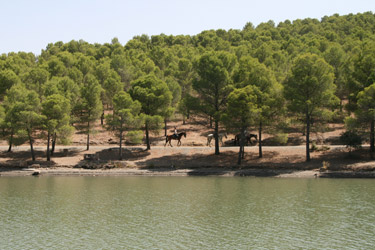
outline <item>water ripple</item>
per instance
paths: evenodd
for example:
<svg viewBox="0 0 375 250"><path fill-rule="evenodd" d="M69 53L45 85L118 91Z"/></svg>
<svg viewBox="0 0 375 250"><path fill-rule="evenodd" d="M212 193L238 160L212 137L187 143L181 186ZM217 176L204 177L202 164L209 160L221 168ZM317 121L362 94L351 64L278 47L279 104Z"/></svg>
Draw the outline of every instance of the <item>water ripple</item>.
<svg viewBox="0 0 375 250"><path fill-rule="evenodd" d="M97 177L53 177L31 178L2 178L0 185L0 249L371 249L375 243L373 236L375 232L375 200L373 196L375 189L375 183L368 180L287 180L255 178L197 178Z"/></svg>

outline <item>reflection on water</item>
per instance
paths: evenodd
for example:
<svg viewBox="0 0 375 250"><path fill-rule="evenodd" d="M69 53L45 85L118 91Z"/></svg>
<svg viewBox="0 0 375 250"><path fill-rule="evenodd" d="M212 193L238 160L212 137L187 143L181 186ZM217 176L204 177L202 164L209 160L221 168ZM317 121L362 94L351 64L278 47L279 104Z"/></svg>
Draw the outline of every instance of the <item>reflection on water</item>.
<svg viewBox="0 0 375 250"><path fill-rule="evenodd" d="M374 234L375 230L375 182L371 180L345 180L245 178L185 177L41 177L37 178L23 177L1 177L0 182L0 249L372 249L375 244Z"/></svg>

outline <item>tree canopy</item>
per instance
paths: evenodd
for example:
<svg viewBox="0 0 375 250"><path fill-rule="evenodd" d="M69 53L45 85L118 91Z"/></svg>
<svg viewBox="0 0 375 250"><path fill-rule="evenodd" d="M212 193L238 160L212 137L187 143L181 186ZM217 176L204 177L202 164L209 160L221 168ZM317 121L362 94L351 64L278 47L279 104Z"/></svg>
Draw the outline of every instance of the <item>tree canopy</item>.
<svg viewBox="0 0 375 250"><path fill-rule="evenodd" d="M324 16L320 20L310 18L284 21L277 24L271 20L255 26L249 21L242 29L229 29L205 30L196 35L137 35L123 46L116 37L108 43L100 44L83 41L57 42L48 44L39 56L24 52L11 52L0 55L0 122L3 137L12 145L29 141L32 149L33 135L44 139L42 130L53 133L61 127L66 128L64 135L73 125L78 132L87 133L87 150L90 144L90 136L99 117L104 118L104 112L112 113L108 120L120 119L120 99L131 106L140 107L139 113L130 111L126 115L130 125L131 116L143 118L147 149L151 148L149 132L161 130L161 124L175 112L185 122L193 112L202 114L215 122L215 154L219 154L218 134L228 110L233 109L231 116L241 116L241 111L229 106L242 98L241 93L255 98L256 114L249 128L259 130L259 157L261 152L263 130L272 131L277 125L274 121L296 120L304 122L306 131L306 146L309 146L309 129L332 117L342 123L350 117L361 122L365 116L371 117L372 109L368 101L375 78L375 14L370 12L356 14ZM62 117L52 110L61 105ZM365 123L351 122L353 126L361 127ZM286 112L289 116L275 116ZM371 132L373 126L366 123ZM308 147L306 153L309 160Z"/></svg>

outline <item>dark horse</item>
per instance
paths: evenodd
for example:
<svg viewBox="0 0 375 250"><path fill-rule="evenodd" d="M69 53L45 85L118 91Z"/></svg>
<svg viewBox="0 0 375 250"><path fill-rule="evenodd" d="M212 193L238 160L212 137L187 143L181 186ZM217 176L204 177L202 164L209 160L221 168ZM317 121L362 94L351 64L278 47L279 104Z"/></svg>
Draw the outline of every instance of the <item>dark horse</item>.
<svg viewBox="0 0 375 250"><path fill-rule="evenodd" d="M255 134L248 134L244 135L247 137L245 137L246 141L246 145L250 144L251 145L252 143L251 138L255 138L256 143L257 141L257 135ZM237 134L235 137L235 145L240 145L240 134Z"/></svg>
<svg viewBox="0 0 375 250"><path fill-rule="evenodd" d="M184 132L180 132L182 133L178 133L178 135L172 134L174 135L167 135L166 137L166 141L165 146L166 146L168 142L171 147L172 147L171 142L171 140L178 140L177 146L180 146L181 144L181 139L183 135L186 139L186 133Z"/></svg>

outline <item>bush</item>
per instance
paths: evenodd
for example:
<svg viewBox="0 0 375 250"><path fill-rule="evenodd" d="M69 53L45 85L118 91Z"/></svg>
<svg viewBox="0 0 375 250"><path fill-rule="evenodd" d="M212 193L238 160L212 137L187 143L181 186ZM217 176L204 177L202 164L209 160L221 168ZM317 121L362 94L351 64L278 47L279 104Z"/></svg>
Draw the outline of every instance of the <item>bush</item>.
<svg viewBox="0 0 375 250"><path fill-rule="evenodd" d="M362 142L362 137L355 132L353 131L347 131L343 133L342 133L340 137L340 141L341 141L343 145L347 145L345 146L350 149L350 152L353 149L357 149L361 148Z"/></svg>
<svg viewBox="0 0 375 250"><path fill-rule="evenodd" d="M286 133L278 133L280 134L276 134L272 139L273 140L271 141L277 145L283 145L287 144L288 138L288 134Z"/></svg>
<svg viewBox="0 0 375 250"><path fill-rule="evenodd" d="M127 140L126 142L130 144L141 144L143 139L143 131L129 131L127 134Z"/></svg>

